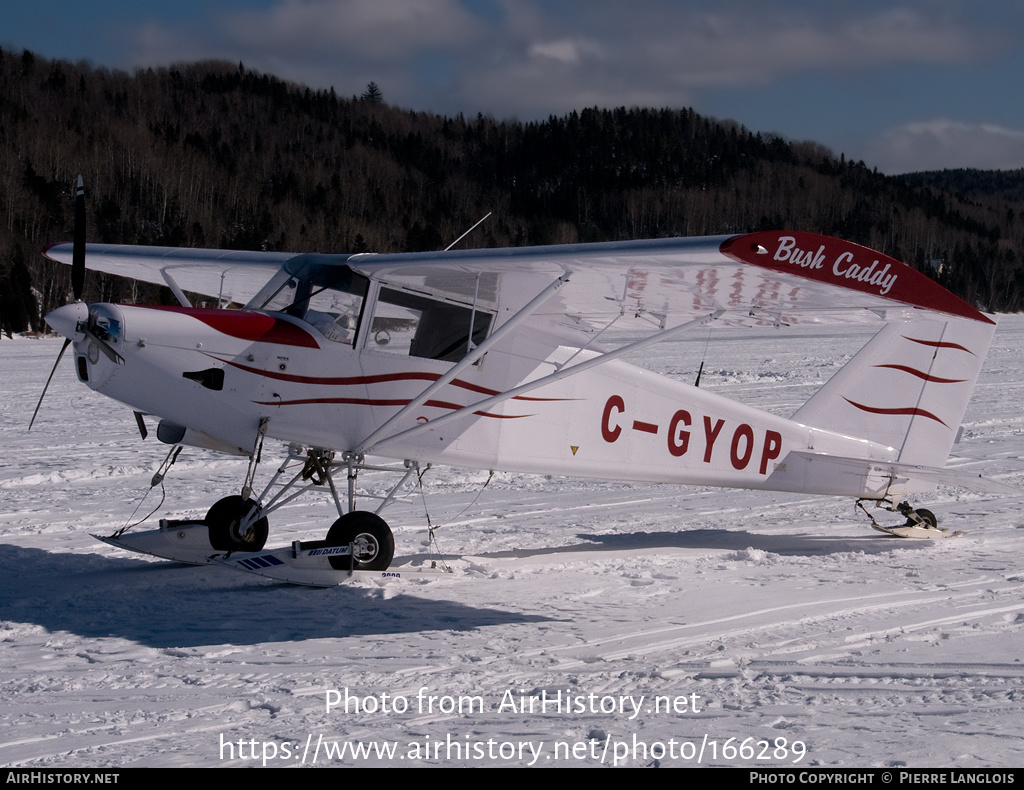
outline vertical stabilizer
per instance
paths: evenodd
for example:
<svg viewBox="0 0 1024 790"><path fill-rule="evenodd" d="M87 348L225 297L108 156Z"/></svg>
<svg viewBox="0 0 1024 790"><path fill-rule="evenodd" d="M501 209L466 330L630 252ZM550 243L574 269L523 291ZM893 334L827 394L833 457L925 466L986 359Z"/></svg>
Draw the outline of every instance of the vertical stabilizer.
<svg viewBox="0 0 1024 790"><path fill-rule="evenodd" d="M794 421L895 447L899 463L943 467L955 440L996 326L993 322L932 315L926 319L889 323L804 405L793 416Z"/></svg>

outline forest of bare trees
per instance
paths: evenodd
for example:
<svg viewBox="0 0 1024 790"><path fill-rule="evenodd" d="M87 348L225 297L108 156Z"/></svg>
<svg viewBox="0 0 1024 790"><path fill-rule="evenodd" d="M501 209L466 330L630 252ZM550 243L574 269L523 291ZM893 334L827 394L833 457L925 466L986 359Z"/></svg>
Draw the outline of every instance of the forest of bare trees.
<svg viewBox="0 0 1024 790"><path fill-rule="evenodd" d="M89 240L101 242L300 251L400 251L442 248L489 210L493 215L464 245L497 246L726 233L780 227L837 235L881 250L929 273L987 311L1016 311L1024 307L1024 172L989 177L968 173L889 178L810 143L793 143L679 109L588 109L536 123L443 117L391 108L374 84L359 98L305 88L248 70L241 64L203 63L125 73L40 58L28 52L0 51L0 321L6 333L40 327L40 315L68 299L68 273L39 256L42 247L71 237L71 186L81 172L88 188ZM86 299L134 300L167 298L158 291L110 277L91 276Z"/></svg>

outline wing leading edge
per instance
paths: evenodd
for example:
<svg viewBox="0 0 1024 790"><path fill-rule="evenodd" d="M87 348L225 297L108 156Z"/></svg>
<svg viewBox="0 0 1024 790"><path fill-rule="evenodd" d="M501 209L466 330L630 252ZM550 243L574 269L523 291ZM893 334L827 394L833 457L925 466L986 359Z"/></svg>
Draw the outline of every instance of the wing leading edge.
<svg viewBox="0 0 1024 790"><path fill-rule="evenodd" d="M516 287L513 276L546 282L570 272L569 287L562 289L538 315L576 328L598 328L624 313L666 326L722 309L729 313L719 324L747 325L815 323L850 319L851 312L927 310L990 324L992 320L924 275L886 255L831 237L799 232L761 232L741 235L431 253L352 256L347 265L375 279L456 294L473 293L473 283L483 275L498 276L505 291Z"/></svg>
<svg viewBox="0 0 1024 790"><path fill-rule="evenodd" d="M562 289L538 315L571 328L596 328L625 313L664 325L724 309L729 313L722 324L817 323L857 310L925 309L991 324L990 319L919 272L883 254L835 238L808 233L775 231L737 235L530 247L416 253L309 256L348 266L369 277L411 289L445 294L459 302L476 300L526 302L549 282L570 272L571 287ZM86 257L90 269L199 293L226 302L246 303L294 253L89 244ZM70 264L71 244L59 244L44 251L47 258Z"/></svg>
<svg viewBox="0 0 1024 790"><path fill-rule="evenodd" d="M87 244L86 249L87 269L184 290L219 299L223 302L245 304L295 253L260 252L123 245ZM48 247L43 254L51 260L71 265L72 245L65 243Z"/></svg>

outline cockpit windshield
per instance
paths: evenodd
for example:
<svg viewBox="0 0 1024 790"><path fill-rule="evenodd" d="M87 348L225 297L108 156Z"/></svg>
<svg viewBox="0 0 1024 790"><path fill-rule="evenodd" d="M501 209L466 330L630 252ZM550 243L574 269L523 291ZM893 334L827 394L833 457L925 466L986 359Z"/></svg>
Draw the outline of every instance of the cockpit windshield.
<svg viewBox="0 0 1024 790"><path fill-rule="evenodd" d="M369 282L345 265L321 262L298 256L287 263L247 305L246 309L270 312L281 312L306 321L320 331L327 339L353 346Z"/></svg>

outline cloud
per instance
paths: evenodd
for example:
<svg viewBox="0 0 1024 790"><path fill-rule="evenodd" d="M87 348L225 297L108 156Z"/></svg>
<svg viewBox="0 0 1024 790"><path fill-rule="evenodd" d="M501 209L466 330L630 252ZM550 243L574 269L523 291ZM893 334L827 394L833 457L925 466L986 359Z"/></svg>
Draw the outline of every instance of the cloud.
<svg viewBox="0 0 1024 790"><path fill-rule="evenodd" d="M588 56L600 57L601 49L599 45L590 41L565 38L556 40L537 42L532 45L529 50L529 56L536 58L546 58L573 65L578 65Z"/></svg>
<svg viewBox="0 0 1024 790"><path fill-rule="evenodd" d="M643 0L625 5L620 0L277 0L269 8L215 14L199 25L173 27L152 23L137 29L131 65L154 65L177 60L214 57L243 61L249 66L316 87L334 86L342 93L358 93L369 79L379 83L388 101L412 108L535 118L592 105L698 106L704 93L776 84L794 74L859 74L907 63L959 63L986 56L996 40L924 5L927 13L914 9L915 0L898 9L873 10L871 3L755 2L748 0L696 0L684 4L669 0Z"/></svg>
<svg viewBox="0 0 1024 790"><path fill-rule="evenodd" d="M333 87L343 94L359 95L369 81L375 81L383 91L386 101L413 108L428 109L431 101L447 93L445 62L484 34L481 21L457 0L278 0L267 9L212 13L200 23L148 23L137 27L128 39L128 66L135 67L210 59L244 62L248 67L315 88ZM439 111L453 111L450 103L435 107Z"/></svg>
<svg viewBox="0 0 1024 790"><path fill-rule="evenodd" d="M637 30L648 45L631 47L634 63L643 63L645 57L652 71L658 67L680 84L698 88L743 88L768 84L795 73L840 72L844 73L869 72L899 64L960 62L985 55L985 43L957 22L930 17L910 10L863 13L847 16L824 13L786 13L767 4L732 13L715 11L681 18L678 23Z"/></svg>
<svg viewBox="0 0 1024 790"><path fill-rule="evenodd" d="M887 174L934 170L966 168L1009 170L1024 167L1024 131L988 124L974 124L941 119L909 123L887 130L867 147L867 160Z"/></svg>
<svg viewBox="0 0 1024 790"><path fill-rule="evenodd" d="M280 0L267 11L246 11L225 16L223 33L238 46L269 48L280 55L288 51L308 55L311 50L322 56L339 57L400 58L407 54L456 47L480 33L480 23L456 0Z"/></svg>

